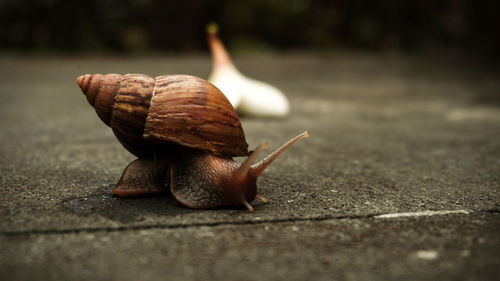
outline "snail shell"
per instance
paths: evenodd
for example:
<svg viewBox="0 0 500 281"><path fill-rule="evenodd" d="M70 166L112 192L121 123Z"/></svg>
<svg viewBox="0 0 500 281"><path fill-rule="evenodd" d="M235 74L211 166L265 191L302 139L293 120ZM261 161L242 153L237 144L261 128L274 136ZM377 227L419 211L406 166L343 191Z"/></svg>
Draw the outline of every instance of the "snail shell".
<svg viewBox="0 0 500 281"><path fill-rule="evenodd" d="M169 147L173 143L210 152L216 155L227 157L244 156L248 155L248 145L240 122L234 109L223 93L206 80L190 75L172 75L152 77L141 74L128 74L124 75L114 74L89 74L78 77L77 83L103 122L112 128L114 133L122 145L130 152L138 157L148 157Z"/></svg>

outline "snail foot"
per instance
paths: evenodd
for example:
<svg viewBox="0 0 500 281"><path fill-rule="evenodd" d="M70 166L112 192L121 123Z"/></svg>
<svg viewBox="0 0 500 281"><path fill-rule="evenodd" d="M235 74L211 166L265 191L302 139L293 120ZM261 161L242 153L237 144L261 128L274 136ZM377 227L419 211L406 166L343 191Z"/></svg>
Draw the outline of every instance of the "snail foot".
<svg viewBox="0 0 500 281"><path fill-rule="evenodd" d="M136 197L157 195L170 192L168 184L169 180L169 173L166 172L168 166L166 161L144 158L140 158L131 162L125 169L113 192L113 194L119 197Z"/></svg>

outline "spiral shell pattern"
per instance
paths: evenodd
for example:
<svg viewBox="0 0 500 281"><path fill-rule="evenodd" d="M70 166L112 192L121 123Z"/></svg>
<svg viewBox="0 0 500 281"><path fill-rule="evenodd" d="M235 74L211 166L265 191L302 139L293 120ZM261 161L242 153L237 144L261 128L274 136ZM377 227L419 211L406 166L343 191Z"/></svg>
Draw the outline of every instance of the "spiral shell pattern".
<svg viewBox="0 0 500 281"><path fill-rule="evenodd" d="M77 83L103 122L112 128L115 135L124 147L137 157L147 157L153 155L153 150L164 149L169 149L172 142L185 146L212 152L217 155L232 157L248 155L248 147L241 124L234 109L222 92L210 83L198 77L187 75L177 75L159 76L155 78L141 74L128 74L124 75L114 74L86 74L77 78Z"/></svg>

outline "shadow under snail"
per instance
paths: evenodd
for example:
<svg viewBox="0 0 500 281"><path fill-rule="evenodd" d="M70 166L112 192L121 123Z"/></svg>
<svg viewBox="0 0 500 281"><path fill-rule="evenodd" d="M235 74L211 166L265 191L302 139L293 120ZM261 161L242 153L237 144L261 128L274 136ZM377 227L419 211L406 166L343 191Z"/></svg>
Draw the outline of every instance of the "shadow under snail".
<svg viewBox="0 0 500 281"><path fill-rule="evenodd" d="M77 77L78 85L103 122L110 126L120 143L130 152L138 157L127 166L112 193L120 197L131 197L170 192L179 203L190 208L201 209L231 206L236 207L245 206L251 211L255 210L250 204L256 197L267 203L265 198L257 193L256 181L260 174L283 152L296 142L309 136L308 131L298 135L259 162L254 163L258 154L266 147L268 143L263 143L250 154L241 124L234 109L222 92L206 80L191 75L172 75L152 77L141 74L87 74ZM242 164L232 159L239 156L249 156Z"/></svg>

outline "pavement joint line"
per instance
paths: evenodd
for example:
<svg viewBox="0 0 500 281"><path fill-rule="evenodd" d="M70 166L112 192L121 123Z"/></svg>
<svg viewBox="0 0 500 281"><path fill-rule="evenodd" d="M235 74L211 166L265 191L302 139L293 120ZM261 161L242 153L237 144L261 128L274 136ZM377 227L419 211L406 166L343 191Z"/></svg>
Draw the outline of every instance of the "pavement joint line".
<svg viewBox="0 0 500 281"><path fill-rule="evenodd" d="M443 210L435 211L425 210L427 211L411 212L391 213L374 216L374 218L390 218L409 217L430 216L438 215L455 214L469 214L473 211L465 210Z"/></svg>
<svg viewBox="0 0 500 281"><path fill-rule="evenodd" d="M356 215L338 216L331 215L303 218L286 218L278 219L256 220L249 220L226 222L198 223L186 224L161 224L145 225L131 226L109 227L84 228L62 229L6 231L0 231L0 235L9 236L44 235L69 234L85 233L114 232L134 230L165 229L179 229L186 228L207 227L247 225L253 225L269 223L305 222L312 222L334 220L365 219L378 219L383 218L396 219L400 218L430 216L423 214L442 215L467 215L475 213L485 213L500 214L500 209L490 209L488 210L470 211L460 210L432 211L412 212L403 213L381 214ZM394 214L399 214L398 216Z"/></svg>

